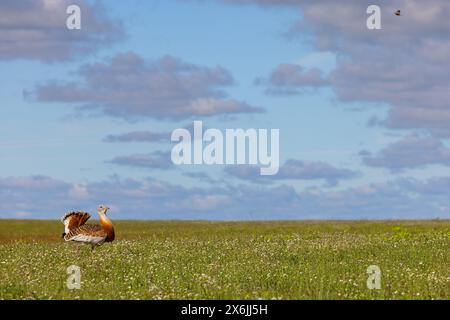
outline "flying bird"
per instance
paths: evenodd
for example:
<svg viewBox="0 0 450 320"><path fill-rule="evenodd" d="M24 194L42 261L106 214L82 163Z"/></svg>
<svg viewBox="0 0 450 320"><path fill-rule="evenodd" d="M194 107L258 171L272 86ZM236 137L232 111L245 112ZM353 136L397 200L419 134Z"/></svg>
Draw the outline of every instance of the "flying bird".
<svg viewBox="0 0 450 320"><path fill-rule="evenodd" d="M92 251L95 246L99 246L106 242L112 242L115 237L114 228L111 220L107 217L106 213L110 208L101 204L98 208L98 214L100 218L100 225L85 224L87 220L92 216L88 213L83 211L73 211L66 213L62 219L65 229L64 233L62 234L62 238L66 241L72 241L91 244Z"/></svg>
<svg viewBox="0 0 450 320"><path fill-rule="evenodd" d="M397 10L396 12L395 10L395 15L400 16L401 16L401 10Z"/></svg>

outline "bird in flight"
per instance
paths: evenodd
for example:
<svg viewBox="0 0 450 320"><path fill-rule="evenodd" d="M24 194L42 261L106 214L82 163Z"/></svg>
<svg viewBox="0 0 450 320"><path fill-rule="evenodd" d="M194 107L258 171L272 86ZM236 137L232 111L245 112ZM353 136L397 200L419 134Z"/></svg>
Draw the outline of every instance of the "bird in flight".
<svg viewBox="0 0 450 320"><path fill-rule="evenodd" d="M401 10L396 10L395 13L396 16L401 16Z"/></svg>
<svg viewBox="0 0 450 320"><path fill-rule="evenodd" d="M88 213L83 211L73 211L66 213L62 219L65 229L62 238L66 241L72 241L90 244L92 251L95 246L99 246L106 242L112 242L115 237L114 228L111 220L107 217L106 213L110 208L101 204L98 208L98 214L100 218L100 225L85 224L87 220L92 216Z"/></svg>

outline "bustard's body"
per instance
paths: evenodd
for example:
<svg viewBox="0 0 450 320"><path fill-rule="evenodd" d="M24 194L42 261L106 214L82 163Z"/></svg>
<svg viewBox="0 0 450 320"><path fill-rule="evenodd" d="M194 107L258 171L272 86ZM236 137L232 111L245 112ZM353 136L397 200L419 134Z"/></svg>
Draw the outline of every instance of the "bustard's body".
<svg viewBox="0 0 450 320"><path fill-rule="evenodd" d="M91 216L90 214L82 211L78 211L68 212L62 219L62 221L65 226L65 231L62 238L66 241L73 241L91 244L92 248L97 245L101 245L105 242L112 242L115 237L114 229L112 221L105 215L109 208L105 206L101 206L98 208L98 212L100 219L100 225L86 224L86 222Z"/></svg>

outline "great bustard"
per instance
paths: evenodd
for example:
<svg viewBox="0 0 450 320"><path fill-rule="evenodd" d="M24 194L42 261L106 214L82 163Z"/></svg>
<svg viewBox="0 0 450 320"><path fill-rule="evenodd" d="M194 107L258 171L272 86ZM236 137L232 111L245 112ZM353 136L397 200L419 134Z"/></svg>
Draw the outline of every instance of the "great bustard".
<svg viewBox="0 0 450 320"><path fill-rule="evenodd" d="M73 241L91 244L93 250L95 246L99 246L106 242L112 242L115 237L114 228L111 220L107 217L106 213L109 209L107 206L101 205L98 208L98 214L100 218L100 225L86 224L85 223L91 216L89 213L81 211L74 211L66 213L62 219L62 221L65 227L65 231L62 236L65 241Z"/></svg>

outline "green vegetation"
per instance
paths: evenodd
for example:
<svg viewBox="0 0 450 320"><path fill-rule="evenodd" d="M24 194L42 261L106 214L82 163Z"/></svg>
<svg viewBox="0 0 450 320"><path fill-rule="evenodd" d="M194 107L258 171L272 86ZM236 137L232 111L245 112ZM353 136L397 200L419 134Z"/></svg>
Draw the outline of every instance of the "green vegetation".
<svg viewBox="0 0 450 320"><path fill-rule="evenodd" d="M22 221L0 220L0 299L259 299L449 299L449 267L450 221L398 221L380 222L366 221L356 222L344 221L228 222L128 221L115 221L116 241L107 243L91 252L89 246L65 243L59 238L63 230L62 223L54 221ZM380 290L369 290L366 285L367 277L366 271L369 265L379 265L382 273ZM69 290L65 284L68 277L66 270L71 264L81 267L81 290Z"/></svg>

